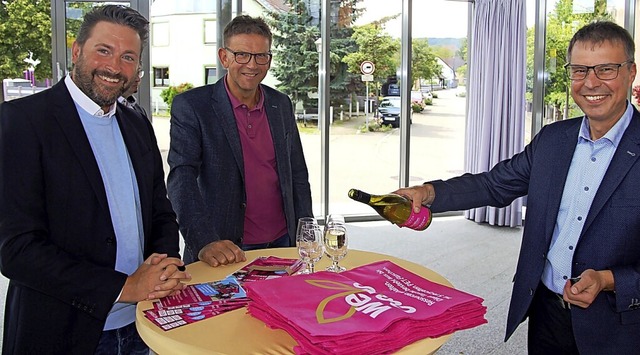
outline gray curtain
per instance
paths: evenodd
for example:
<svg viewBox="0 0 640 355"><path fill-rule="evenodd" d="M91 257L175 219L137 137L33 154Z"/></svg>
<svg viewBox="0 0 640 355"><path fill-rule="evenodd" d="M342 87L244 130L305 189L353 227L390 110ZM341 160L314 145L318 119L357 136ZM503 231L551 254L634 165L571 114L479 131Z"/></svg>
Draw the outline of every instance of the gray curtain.
<svg viewBox="0 0 640 355"><path fill-rule="evenodd" d="M469 54L468 112L466 128L465 170L471 173L478 173L490 170L495 164L523 150L524 140L526 74L526 0L475 0L475 11L471 27ZM486 222L492 225L516 227L522 224L522 199L518 199L509 206L504 208L485 207L473 209L465 212L465 217L478 222Z"/></svg>

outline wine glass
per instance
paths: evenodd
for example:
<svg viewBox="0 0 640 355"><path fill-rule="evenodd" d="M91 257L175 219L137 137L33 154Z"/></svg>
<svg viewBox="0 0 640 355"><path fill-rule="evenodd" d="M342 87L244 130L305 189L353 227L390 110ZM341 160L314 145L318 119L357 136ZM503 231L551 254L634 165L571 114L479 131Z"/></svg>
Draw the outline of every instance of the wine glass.
<svg viewBox="0 0 640 355"><path fill-rule="evenodd" d="M299 254L301 258L305 263L307 267L298 273L305 274L313 273L315 263L321 259L323 251L322 234L321 228L313 218L306 217L299 219L296 235L296 242Z"/></svg>
<svg viewBox="0 0 640 355"><path fill-rule="evenodd" d="M325 252L325 254L331 258L332 264L325 270L333 272L341 272L347 269L337 264L339 261L346 256L348 247L348 242L346 230L346 226L343 220L334 218L333 220L327 219L325 226L323 241Z"/></svg>

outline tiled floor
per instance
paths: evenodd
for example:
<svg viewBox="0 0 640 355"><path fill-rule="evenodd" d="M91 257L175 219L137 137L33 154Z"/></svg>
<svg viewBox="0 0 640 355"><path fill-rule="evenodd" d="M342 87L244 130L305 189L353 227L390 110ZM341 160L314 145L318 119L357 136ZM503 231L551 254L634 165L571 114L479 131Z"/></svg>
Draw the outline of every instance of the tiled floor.
<svg viewBox="0 0 640 355"><path fill-rule="evenodd" d="M484 354L503 355L526 354L526 324L522 325L506 344L504 338L506 319L512 286L511 282L514 273L522 235L522 228L493 227L486 224L478 224L460 217L436 217L430 227L422 233L398 228L386 222L369 222L350 225L351 248L372 251L395 256L420 264L433 270L447 278L456 288L483 298L487 311L486 317L488 324L455 333L447 343L439 350L437 354Z"/></svg>

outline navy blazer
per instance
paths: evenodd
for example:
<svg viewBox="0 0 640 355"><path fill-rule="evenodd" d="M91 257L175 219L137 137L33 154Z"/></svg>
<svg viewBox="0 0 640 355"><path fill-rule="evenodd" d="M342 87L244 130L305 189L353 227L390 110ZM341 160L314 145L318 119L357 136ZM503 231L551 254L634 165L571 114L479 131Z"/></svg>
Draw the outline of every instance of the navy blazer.
<svg viewBox="0 0 640 355"><path fill-rule="evenodd" d="M192 89L175 97L172 103L170 132L171 140L168 160L170 171L167 182L169 196L178 215L180 230L185 240L184 258L187 263L197 261L200 249L213 241L228 239L241 246L243 239L246 202L243 153L233 109L222 78L214 84ZM307 168L291 101L289 97L265 85L261 85L266 112L274 146L279 181L287 227L291 242L295 246L295 231L298 218L312 215L311 195Z"/></svg>
<svg viewBox="0 0 640 355"><path fill-rule="evenodd" d="M95 351L109 311L123 288L127 275L115 270L116 240L101 174L73 101L63 80L48 90L0 105L0 270L10 281L7 293L4 330L3 354L90 354ZM152 127L147 120L118 104L116 115L135 173L139 190L144 234L144 258L157 251L179 258L179 241L176 217L166 196L162 161Z"/></svg>
<svg viewBox="0 0 640 355"><path fill-rule="evenodd" d="M624 134L590 208L574 254L572 275L580 275L585 269L612 270L615 281L615 292L601 292L589 308L572 307L571 312L576 343L581 354L637 354L640 348L640 265L640 136L640 115L634 107L633 118ZM526 317L534 294L539 284L553 232L566 179L576 145L582 118L555 122L543 127L523 152L498 164L489 172L474 175L468 174L445 181L433 181L437 197L432 205L433 212L460 210L489 205L499 207L507 206L517 197L528 195L526 217L521 249L515 275L506 331L506 340Z"/></svg>

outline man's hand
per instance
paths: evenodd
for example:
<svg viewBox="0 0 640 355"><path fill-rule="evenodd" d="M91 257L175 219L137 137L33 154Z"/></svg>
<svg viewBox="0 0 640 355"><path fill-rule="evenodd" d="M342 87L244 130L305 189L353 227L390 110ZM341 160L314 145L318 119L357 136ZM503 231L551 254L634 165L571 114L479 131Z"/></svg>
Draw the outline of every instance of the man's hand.
<svg viewBox="0 0 640 355"><path fill-rule="evenodd" d="M246 259L244 251L232 242L228 240L220 240L208 244L199 251L198 259L214 267L240 262L246 261Z"/></svg>
<svg viewBox="0 0 640 355"><path fill-rule="evenodd" d="M191 280L191 275L177 269L184 265L183 261L177 258L168 257L167 254L158 254L154 253L131 275L127 278L121 295L117 302L122 302L133 303L148 299L154 299L177 294L186 286L182 282Z"/></svg>
<svg viewBox="0 0 640 355"><path fill-rule="evenodd" d="M419 212L423 205L428 205L432 203L435 199L435 191L433 185L429 184L423 184L421 185L417 185L412 187L404 188L395 191L394 193L405 197L412 201L412 207L415 213L419 213Z"/></svg>
<svg viewBox="0 0 640 355"><path fill-rule="evenodd" d="M563 290L563 299L570 303L583 308L587 308L595 299L601 291L613 291L615 288L613 274L610 270L596 271L592 269L587 269L580 276L580 280L572 285L569 279L566 283Z"/></svg>

